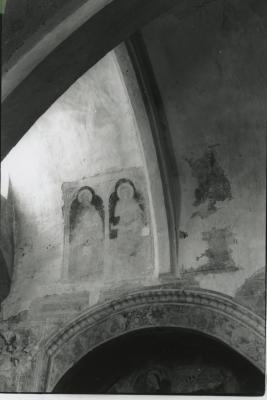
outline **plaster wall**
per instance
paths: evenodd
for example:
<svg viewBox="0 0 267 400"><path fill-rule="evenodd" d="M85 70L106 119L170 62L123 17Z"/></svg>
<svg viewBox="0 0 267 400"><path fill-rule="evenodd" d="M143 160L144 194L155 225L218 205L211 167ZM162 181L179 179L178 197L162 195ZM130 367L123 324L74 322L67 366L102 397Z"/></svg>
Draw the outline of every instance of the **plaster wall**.
<svg viewBox="0 0 267 400"><path fill-rule="evenodd" d="M146 112L125 54L119 52L124 64L119 66L112 51L71 86L34 125L2 163L2 172L11 179L14 206L15 248L11 293L4 302L0 325L0 391L34 390L33 383L43 379L31 356L43 349L40 343L55 333L66 323L95 305L125 293L142 287L162 284L160 272L167 273L169 281L163 284L163 298L167 301L165 284L185 289L186 285L208 289L234 296L258 314L264 315L264 211L265 201L264 132L266 128L264 75L266 59L264 40L266 21L259 2L247 2L216 1L183 13L180 7L150 24L142 31L163 100L180 175L181 197L179 260L180 280L169 274L167 225L160 176ZM157 326L190 321L189 327L228 336L230 345L242 348L258 362L263 363L262 343L251 338L247 330L217 316L216 301L205 299L193 314L189 292L190 312L174 305L174 315L170 309L160 311L157 304L153 314L149 306L140 314L139 306L132 312L133 300L130 296L130 316L127 321L124 310L112 321L105 322L91 334L82 328L86 338L75 341L58 356L58 374L63 375L62 363L82 352L88 352L88 341L99 342L131 326L150 326L155 315L160 315ZM75 258L77 247L71 245L71 210L76 213L79 190L83 187L94 189L93 202L96 226L103 224L103 234L90 237L98 255L103 250L103 263L97 273L84 275L82 258ZM119 232L118 209L135 211L142 222L130 232L129 239ZM116 184L122 179L130 179L135 189L128 205L117 207L119 200ZM142 231L142 251L134 261L136 237L133 232ZM241 307L242 313L259 320L261 326L262 320ZM116 302L107 312L118 312ZM206 319L203 304L207 306L210 317ZM198 300L204 292L200 290L195 294ZM153 292L149 301L157 301ZM234 302L229 314L238 306ZM82 273L77 275L76 262ZM224 303L221 311L227 314ZM93 260L96 255L88 251Z"/></svg>
<svg viewBox="0 0 267 400"><path fill-rule="evenodd" d="M110 290L115 286L122 286L122 275L128 279L127 286L152 284L155 278L153 213L149 191L149 177L146 169L144 155L140 139L140 125L136 123L134 114L115 54L112 51L77 81L50 108L34 125L2 163L3 172L8 173L12 183L15 213L15 246L14 269L11 292L3 305L4 319L26 310L32 320L45 320L50 317L57 322L68 319L72 315L97 302L100 296L105 297L99 290ZM117 181L122 178L131 179L143 200L140 206L130 206L146 214L146 226L142 227L142 234L146 244L140 254L134 255L132 249L130 258L120 258L120 251L114 253L112 266L120 262L123 274L112 278L106 261L104 275L110 277L106 280L102 277L97 280L90 275L84 280L81 275L75 282L66 275L66 224L69 218L65 210L71 205L66 197L66 189L76 196L75 191L84 186L90 186L101 199L105 216L105 238L101 252L109 252L108 230L109 202ZM153 170L153 179L160 180L155 164ZM77 270L81 260L76 259L73 268L77 265ZM132 271L127 276L127 266L131 265ZM137 261L132 261L138 256L138 268L133 267ZM160 197L160 187L157 183L158 200ZM161 230L165 229L161 223Z"/></svg>
<svg viewBox="0 0 267 400"><path fill-rule="evenodd" d="M77 1L69 0L56 0L46 1L38 0L34 1L28 0L15 0L13 1L7 1L4 12L2 45L4 70L6 70L7 62L19 51L21 54L21 49L29 39L34 43L32 38L36 39L39 33L39 38L47 34L48 28L52 28L61 21L64 17L68 17L76 11L75 7L82 7L85 20L108 3L101 0L97 6L95 0L91 1L81 0ZM69 23L69 28L74 29L78 27ZM59 31L57 36L60 36Z"/></svg>
<svg viewBox="0 0 267 400"><path fill-rule="evenodd" d="M222 1L218 0L189 9L178 7L173 9L148 25L142 31L163 101L180 176L181 196L180 229L183 233L179 246L179 266L182 276L190 276L203 288L218 291L234 297L247 278L260 271L265 264L265 142L266 126L267 17L266 1ZM262 296L264 289L264 279L252 289ZM254 299L245 302L257 312L261 312Z"/></svg>

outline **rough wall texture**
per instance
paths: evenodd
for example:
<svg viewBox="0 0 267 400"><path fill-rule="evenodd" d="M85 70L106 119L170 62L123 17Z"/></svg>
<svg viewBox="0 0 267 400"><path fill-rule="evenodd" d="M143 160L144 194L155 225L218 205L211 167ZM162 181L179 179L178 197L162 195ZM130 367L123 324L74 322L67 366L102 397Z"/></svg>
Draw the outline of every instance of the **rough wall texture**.
<svg viewBox="0 0 267 400"><path fill-rule="evenodd" d="M266 299L265 286L266 282L265 281L265 267L264 267L258 271L251 276L247 279L245 281L236 292L235 299L242 304L250 308L260 315L265 319L266 313Z"/></svg>
<svg viewBox="0 0 267 400"><path fill-rule="evenodd" d="M62 9L62 6L67 6L72 9L77 1L69 0L34 0L36 1L28 0L7 0L3 20L2 50L3 52L3 64L23 45L25 41L33 35L39 30L41 30L51 17L55 17L58 12ZM81 4L86 0L82 0L78 2Z"/></svg>
<svg viewBox="0 0 267 400"><path fill-rule="evenodd" d="M34 355L41 349L40 343L84 310L128 290L158 283L159 269L156 265L157 235L164 236L164 246L168 248L167 224L160 178L150 130L142 100L137 100L139 95L132 84L132 98L130 99L117 57L113 51L78 80L36 123L2 163L2 176L9 176L12 186L12 196L14 208L14 267L10 294L2 304L2 313L0 317L0 391L34 390L32 376L36 372ZM144 155L148 146L150 159ZM159 254L157 260L169 259ZM154 202L160 211L155 215ZM23 388L19 385L23 374ZM131 73L125 63L124 70ZM152 193L156 194L156 202L152 198ZM29 367L30 377L25 372ZM129 74L129 84L132 78Z"/></svg>
<svg viewBox="0 0 267 400"><path fill-rule="evenodd" d="M156 247L155 215L162 214L162 222L166 216L155 156L149 174L145 159L144 143L152 149L148 139L140 141L140 118L136 119L119 69L112 52L83 76L41 117L4 161L2 168L8 172L12 183L15 217L15 251L11 293L3 304L3 318L0 322L0 391L21 390L20 373L23 377L23 390L32 390L32 372L36 373L34 355L39 349L39 343L80 313L92 306L131 290L160 283L159 270L155 267L156 253L158 258L166 251L168 236L164 224L160 225L161 235ZM180 174L181 193L179 265L182 279L178 281L168 274L169 287L198 286L227 294L258 314L264 315L264 249L265 173L264 134L266 127L264 108L266 100L266 15L260 1L224 1L217 0L183 14L177 9L149 25L143 32L165 108ZM261 347L256 345L245 332L234 333L234 328L226 322L224 333L234 337L231 346L248 347L252 354L256 347L258 359ZM201 330L201 323L210 334L209 321L205 320L201 305L194 315L186 311L183 318L192 320L192 327ZM75 345L70 354L88 351L87 337L80 347ZM221 334L222 328L214 316L217 307L210 317L213 328ZM167 324L174 323L171 310L163 315ZM133 325L142 319L134 309ZM144 319L148 325L152 322L149 311ZM181 312L175 307L177 320L181 322ZM112 325L107 329L110 334L117 328ZM100 337L106 333L101 328ZM163 265L164 273L169 270Z"/></svg>
<svg viewBox="0 0 267 400"><path fill-rule="evenodd" d="M266 120L267 20L266 1L217 1L206 2L200 7L183 8L179 6L150 24L142 31L163 100L180 175L181 187L181 204L180 229L186 234L180 239L179 252L179 267L183 275L193 277L202 288L207 288L234 296L245 280L265 265L265 146ZM260 306L247 295L245 304L261 314L264 307L264 279L254 286L254 291L258 291Z"/></svg>
<svg viewBox="0 0 267 400"><path fill-rule="evenodd" d="M28 309L33 319L42 320L41 309L45 320L51 307L51 318L59 313L57 304L60 297L68 293L74 298L62 313L63 319L74 311L95 303L100 295L99 279L104 291L122 284L121 279L133 280L137 286L147 279L154 280L153 241L147 183L142 150L140 146L139 132L115 56L111 53L77 81L37 122L4 161L3 168L8 171L12 182L16 222L15 237L16 244L12 292L3 306L5 318ZM44 296L44 304L39 300ZM122 273L117 272L116 265Z"/></svg>

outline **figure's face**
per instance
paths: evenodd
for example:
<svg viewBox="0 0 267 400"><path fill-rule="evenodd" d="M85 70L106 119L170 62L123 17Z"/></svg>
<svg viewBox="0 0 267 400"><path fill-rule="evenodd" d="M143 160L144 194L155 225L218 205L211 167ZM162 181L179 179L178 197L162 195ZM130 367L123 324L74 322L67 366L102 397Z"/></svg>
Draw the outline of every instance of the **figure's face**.
<svg viewBox="0 0 267 400"><path fill-rule="evenodd" d="M118 197L122 200L132 199L134 195L134 191L132 185L129 183L125 182L120 185L117 190Z"/></svg>
<svg viewBox="0 0 267 400"><path fill-rule="evenodd" d="M92 200L93 196L91 191L88 189L84 189L80 191L78 195L78 201L85 207L87 207L91 205Z"/></svg>

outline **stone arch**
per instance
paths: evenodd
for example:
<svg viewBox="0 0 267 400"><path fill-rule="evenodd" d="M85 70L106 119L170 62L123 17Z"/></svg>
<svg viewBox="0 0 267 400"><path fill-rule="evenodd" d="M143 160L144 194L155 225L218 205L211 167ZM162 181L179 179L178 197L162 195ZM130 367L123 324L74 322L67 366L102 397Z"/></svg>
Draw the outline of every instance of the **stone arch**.
<svg viewBox="0 0 267 400"><path fill-rule="evenodd" d="M47 40L35 45L36 51L32 48L24 53L20 60L16 60L16 68L9 67L10 73L6 72L3 82L6 96L2 102L2 144L1 159L3 159L35 122L55 101L61 95L84 73L106 54L120 43L147 23L169 9L176 4L177 0L133 0L125 7L125 0L103 1L103 8L95 10L89 3L88 15L89 19L86 21L77 14L74 23L66 19L60 32L56 28L51 32L51 43L55 42L54 38L61 36L64 40L55 48L49 46L50 50L47 55ZM64 31L72 33L65 38ZM15 88L11 85L11 81L16 82ZM89 36L95 40L88 41ZM26 64L24 59L30 59ZM74 31L69 30L71 25Z"/></svg>
<svg viewBox="0 0 267 400"><path fill-rule="evenodd" d="M77 362L90 351L102 344L127 333L143 329L157 327L172 327L188 329L208 335L220 341L235 350L263 372L265 363L264 354L264 320L249 310L235 303L230 297L209 291L199 290L181 290L162 287L135 292L92 309L83 313L68 324L43 344L35 362L35 384L31 383L28 387L25 379L22 378L21 385L23 390L28 391L30 386L36 392L51 392L62 376ZM29 376L29 370L25 376Z"/></svg>

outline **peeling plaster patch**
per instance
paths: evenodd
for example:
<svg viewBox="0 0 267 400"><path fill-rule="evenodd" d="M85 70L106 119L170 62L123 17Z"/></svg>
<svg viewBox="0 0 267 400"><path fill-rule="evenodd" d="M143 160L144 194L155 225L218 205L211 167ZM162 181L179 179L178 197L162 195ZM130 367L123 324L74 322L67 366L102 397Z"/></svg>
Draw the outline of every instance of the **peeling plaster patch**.
<svg viewBox="0 0 267 400"><path fill-rule="evenodd" d="M184 265L182 266L181 275L181 283L183 288L190 287L188 288L196 287L200 287L200 285L197 279L196 278L195 274L190 271L192 270L189 270L185 269Z"/></svg>
<svg viewBox="0 0 267 400"><path fill-rule="evenodd" d="M214 146L209 146L208 150L204 153L203 157L196 160L190 159L186 159L190 166L192 171L192 176L197 179L198 186L195 190L195 200L193 204L196 207L207 202L208 204L207 209L203 210L199 210L192 214L192 218L199 215L201 218L205 218L217 211L216 203L219 201L232 200L231 185L222 168L217 161Z"/></svg>
<svg viewBox="0 0 267 400"><path fill-rule="evenodd" d="M188 237L188 233L180 230L179 233L179 238L182 239L186 239Z"/></svg>
<svg viewBox="0 0 267 400"><path fill-rule="evenodd" d="M28 310L25 310L20 312L16 315L14 315L9 318L6 320L8 324L19 324L25 322L28 318L28 314L29 314ZM0 320L1 322L1 317Z"/></svg>
<svg viewBox="0 0 267 400"><path fill-rule="evenodd" d="M80 312L84 309L89 306L89 299L90 293L87 291L81 291L83 292L69 293L63 293L59 294L47 295L41 298L36 299L31 303L30 310L31 319L36 320L59 319L68 319L70 316Z"/></svg>
<svg viewBox="0 0 267 400"><path fill-rule="evenodd" d="M203 254L197 257L197 261L203 257L207 257L207 262L201 265L192 271L190 269L189 272L200 273L206 274L211 273L233 272L240 269L235 263L232 257L233 251L230 246L237 243L235 238L229 227L218 229L214 227L209 231L202 232L202 240L207 241L208 243L208 247Z"/></svg>
<svg viewBox="0 0 267 400"><path fill-rule="evenodd" d="M256 313L260 315L265 319L265 267L255 272L252 276L249 277L237 291L235 296L235 300L246 306L251 309Z"/></svg>

